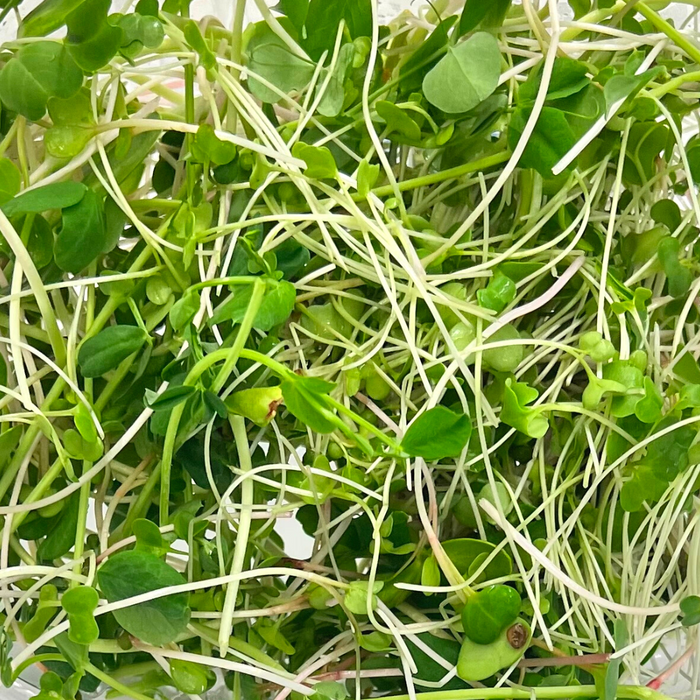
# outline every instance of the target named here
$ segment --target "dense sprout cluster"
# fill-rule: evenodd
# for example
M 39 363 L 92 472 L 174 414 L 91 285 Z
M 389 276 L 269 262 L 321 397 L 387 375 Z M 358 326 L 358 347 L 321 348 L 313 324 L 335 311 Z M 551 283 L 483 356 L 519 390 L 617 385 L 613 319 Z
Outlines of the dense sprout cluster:
M 193 21 L 187 0 L 140 0 L 112 12 L 109 0 L 45 0 L 29 13 L 12 0 L 1 2 L 3 21 L 18 18 L 17 38 L 0 48 L 0 675 L 6 687 L 34 668 L 42 671 L 37 700 L 74 700 L 99 690 L 136 700 L 173 696 L 284 700 L 289 697 L 461 700 L 488 698 L 661 698 L 699 687 L 700 665 L 695 654 L 700 610 L 700 331 L 698 270 L 700 146 L 696 133 L 700 58 L 692 11 L 681 26 L 678 2 L 606 0 L 439 0 L 382 24 L 375 0 L 249 0 L 263 20 L 246 25 L 246 0 L 237 0 L 231 28 L 210 17 Z M 303 529 L 311 544 L 304 558 L 288 547 Z

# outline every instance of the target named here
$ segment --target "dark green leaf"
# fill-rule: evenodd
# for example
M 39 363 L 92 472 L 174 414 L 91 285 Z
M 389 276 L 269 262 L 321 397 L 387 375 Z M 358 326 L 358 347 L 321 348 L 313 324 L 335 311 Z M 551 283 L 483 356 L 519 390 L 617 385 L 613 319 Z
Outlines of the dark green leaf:
M 680 243 L 677 238 L 665 237 L 659 242 L 657 254 L 668 280 L 668 290 L 672 297 L 683 297 L 689 290 L 694 278 L 690 269 L 681 264 L 679 260 L 680 250 Z
M 123 33 L 120 27 L 114 26 L 107 21 L 107 14 L 111 5 L 111 0 L 85 0 L 65 18 L 68 30 L 66 42 L 69 50 L 76 63 L 84 70 L 88 72 L 94 72 L 106 65 L 116 54 L 123 41 Z
M 324 404 L 323 397 L 333 389 L 333 385 L 318 379 L 305 377 L 297 377 L 283 382 L 281 388 L 286 407 L 296 418 L 316 432 L 323 434 L 331 433 L 338 427 L 336 417 Z
M 512 3 L 512 0 L 467 0 L 461 15 L 460 20 L 459 31 L 460 35 L 471 31 L 479 26 L 486 28 L 497 28 L 501 26 L 506 15 Z
M 70 181 L 50 184 L 30 190 L 19 195 L 2 205 L 3 212 L 9 217 L 25 214 L 42 212 L 54 209 L 65 209 L 80 203 L 88 189 L 81 183 Z
M 46 41 L 40 41 L 22 46 L 17 53 L 0 71 L 0 100 L 10 109 L 21 114 L 30 120 L 35 121 L 42 118 L 46 112 L 48 100 L 53 96 L 67 98 L 75 94 L 82 85 L 83 74 L 70 55 L 66 47 L 59 43 Z
M 196 386 L 182 386 L 170 387 L 160 395 L 154 395 L 149 398 L 147 394 L 147 405 L 155 411 L 169 411 L 176 406 L 185 401 L 197 392 Z
M 452 113 L 461 113 L 471 110 L 495 91 L 500 74 L 501 57 L 497 42 L 493 36 L 484 32 L 480 32 L 454 47 L 448 47 L 447 53 L 425 77 L 423 84 L 423 92 L 426 98 L 432 105 L 445 112 Z
M 371 0 L 311 0 L 308 10 L 308 16 L 314 20 L 307 22 L 306 35 L 303 46 L 313 61 L 319 60 L 324 51 L 332 52 L 335 44 L 341 19 L 345 21 L 346 28 L 352 39 L 364 36 L 370 36 L 372 31 Z
M 681 226 L 682 222 L 682 215 L 678 205 L 673 199 L 661 199 L 654 203 L 649 212 L 656 223 L 665 225 L 669 231 L 673 232 Z
M 616 700 L 619 680 L 620 670 L 622 662 L 621 657 L 610 661 L 606 670 L 604 685 L 604 691 L 600 700 Z M 623 620 L 616 620 L 614 624 L 614 631 L 615 649 L 618 650 L 626 646 L 628 638 L 626 624 Z
M 266 332 L 286 321 L 292 313 L 296 297 L 296 291 L 294 285 L 286 281 L 267 280 L 268 288 L 254 321 L 253 327 Z M 233 295 L 221 306 L 217 309 L 210 323 L 217 324 L 226 321 L 240 323 L 243 319 L 247 310 L 252 294 L 252 285 L 236 286 L 236 288 Z
M 483 562 L 483 558 L 492 554 L 496 546 L 487 541 L 466 538 L 444 541 L 442 545 L 445 552 L 459 572 L 466 577 L 476 563 Z M 508 554 L 504 551 L 500 551 L 487 566 L 484 573 L 483 580 L 490 580 L 508 576 L 512 570 L 512 563 Z
M 473 641 L 479 644 L 489 644 L 496 640 L 504 629 L 513 623 L 517 617 L 521 606 L 520 596 L 515 589 L 505 585 L 493 585 L 481 590 L 468 598 L 462 613 L 462 620 L 465 633 Z
M 121 362 L 140 349 L 146 341 L 148 337 L 147 333 L 139 327 L 125 325 L 109 326 L 95 336 L 85 341 L 80 348 L 78 355 L 78 362 L 82 376 L 90 378 L 98 377 L 117 367 Z
M 62 217 L 62 227 L 56 240 L 54 248 L 54 257 L 59 268 L 67 272 L 78 273 L 98 257 L 106 247 L 106 232 L 104 214 L 104 206 L 101 197 L 92 190 L 87 190 L 83 198 L 76 204 L 63 210 Z
M 61 557 L 68 553 L 75 544 L 76 531 L 78 522 L 80 500 L 79 493 L 75 493 L 70 498 L 62 510 L 57 524 L 40 544 L 37 550 L 37 560 L 52 561 Z
M 446 458 L 459 456 L 471 437 L 472 426 L 469 417 L 463 414 L 457 414 L 442 406 L 438 406 L 427 411 L 414 420 L 409 427 L 401 442 L 401 449 L 412 457 L 422 457 L 427 460 L 434 461 Z
M 151 554 L 134 550 L 113 554 L 98 571 L 97 578 L 100 588 L 110 603 L 146 593 L 185 583 L 184 577 L 159 558 Z M 120 625 L 131 634 L 145 642 L 158 646 L 171 643 L 186 630 L 190 617 L 187 593 L 179 593 L 155 599 L 116 611 L 114 615 Z
M 188 291 L 174 304 L 169 313 L 169 319 L 172 326 L 175 331 L 181 331 L 191 322 L 198 311 L 200 307 L 200 298 L 198 292 Z
M 4 204 L 13 198 L 20 191 L 21 185 L 21 176 L 19 171 L 15 164 L 10 160 L 6 158 L 0 158 L 0 205 Z
M 309 5 L 309 0 L 279 0 L 275 8 L 278 11 L 288 17 L 290 21 L 299 34 L 301 34 L 305 24 L 308 13 Z
M 685 597 L 680 603 L 680 608 L 683 616 L 681 621 L 684 627 L 694 626 L 700 623 L 700 597 L 694 595 Z
M 587 77 L 588 67 L 582 62 L 566 57 L 556 57 L 547 91 L 547 100 L 556 100 L 570 96 L 582 90 L 591 82 Z M 532 70 L 524 84 L 519 88 L 518 99 L 519 103 L 534 102 L 541 83 L 541 70 L 543 63 L 536 68 Z
M 519 166 L 523 168 L 533 168 L 546 178 L 552 178 L 552 169 L 569 151 L 576 144 L 577 140 L 563 112 L 552 107 L 545 106 L 541 112 L 534 130 L 520 159 Z M 512 150 L 517 145 L 531 112 L 530 108 L 517 108 L 511 120 L 508 136 L 509 143 Z

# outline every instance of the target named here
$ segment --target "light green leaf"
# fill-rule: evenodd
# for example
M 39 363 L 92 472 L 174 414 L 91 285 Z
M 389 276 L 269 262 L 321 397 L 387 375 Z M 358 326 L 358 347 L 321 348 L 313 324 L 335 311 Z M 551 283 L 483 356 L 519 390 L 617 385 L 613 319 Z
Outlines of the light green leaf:
M 497 42 L 492 35 L 480 32 L 454 47 L 448 47 L 448 52 L 426 76 L 423 82 L 423 91 L 426 98 L 432 105 L 447 113 L 460 113 L 470 111 L 495 91 L 500 74 L 501 57 Z

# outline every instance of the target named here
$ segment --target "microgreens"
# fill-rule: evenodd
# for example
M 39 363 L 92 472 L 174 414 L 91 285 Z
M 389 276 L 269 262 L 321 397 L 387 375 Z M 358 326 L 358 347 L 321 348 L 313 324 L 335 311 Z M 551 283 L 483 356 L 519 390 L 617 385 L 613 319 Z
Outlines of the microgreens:
M 34 665 L 42 671 L 36 700 L 76 700 L 93 691 L 140 700 L 177 691 L 190 697 L 285 698 L 431 700 L 586 698 L 658 700 L 674 675 L 697 687 L 696 637 L 700 614 L 700 396 L 698 272 L 700 145 L 697 116 L 700 57 L 693 20 L 671 20 L 666 0 L 438 0 L 384 22 L 375 0 L 235 0 L 233 25 L 191 19 L 188 0 L 138 0 L 113 11 L 109 0 L 45 0 L 29 12 L 21 0 L 0 1 L 3 22 L 17 19 L 17 34 L 0 51 L 0 678 L 11 687 Z M 263 19 L 245 23 L 252 6 Z

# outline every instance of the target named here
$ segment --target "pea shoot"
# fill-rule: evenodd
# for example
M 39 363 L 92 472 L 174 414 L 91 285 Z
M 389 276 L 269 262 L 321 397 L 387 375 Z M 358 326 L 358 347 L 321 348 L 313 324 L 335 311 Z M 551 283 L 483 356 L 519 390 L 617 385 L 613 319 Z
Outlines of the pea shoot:
M 78 700 L 93 692 L 139 700 L 179 693 L 190 697 L 359 699 L 420 700 L 619 698 L 662 700 L 690 690 L 700 612 L 700 343 L 698 263 L 700 151 L 697 124 L 700 51 L 685 5 L 658 0 L 438 0 L 387 19 L 376 0 L 235 0 L 232 25 L 191 17 L 189 0 L 137 0 L 114 11 L 109 0 L 44 0 L 30 11 L 22 0 L 1 3 L 1 22 L 17 21 L 16 36 L 0 53 L 0 681 L 9 688 L 42 671 L 35 700 Z

